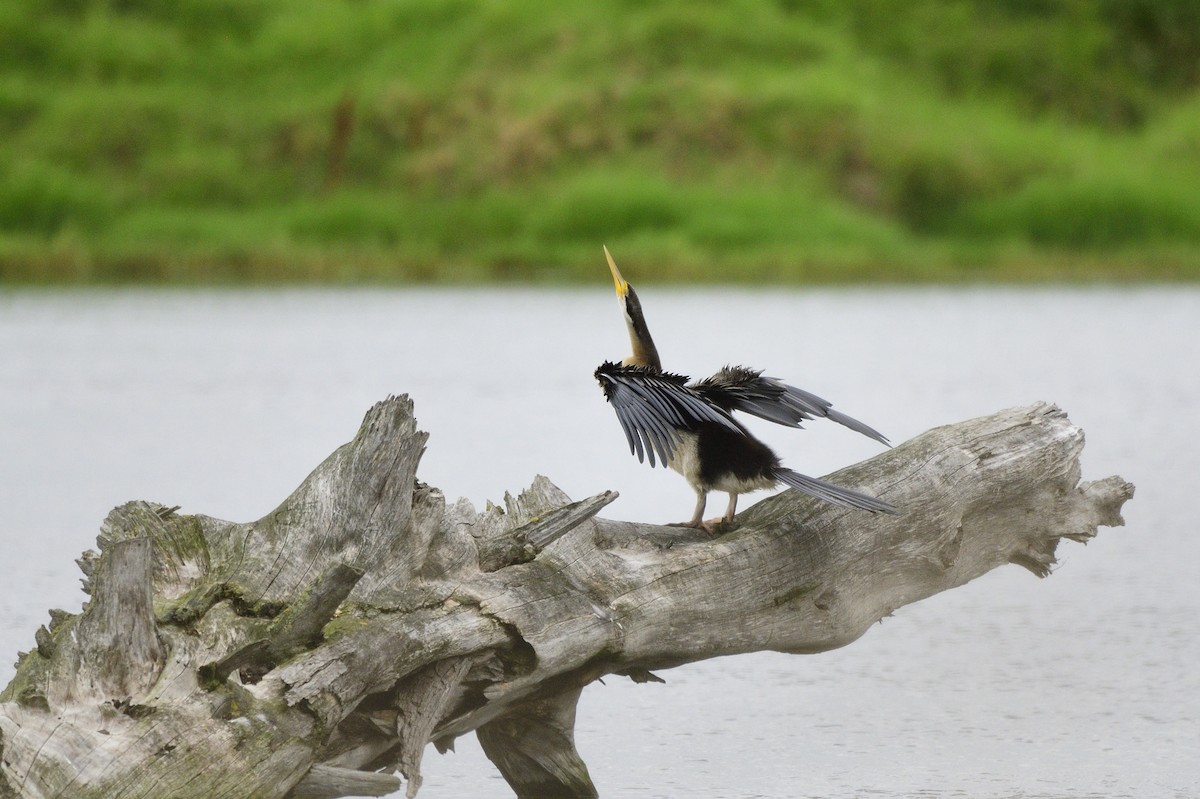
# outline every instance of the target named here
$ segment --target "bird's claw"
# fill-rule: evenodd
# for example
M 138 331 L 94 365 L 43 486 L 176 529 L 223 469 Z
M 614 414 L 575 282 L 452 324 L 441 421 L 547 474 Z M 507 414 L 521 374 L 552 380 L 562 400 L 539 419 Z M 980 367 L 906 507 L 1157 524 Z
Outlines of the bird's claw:
M 674 523 L 669 524 L 668 526 L 679 527 L 702 530 L 707 533 L 715 535 L 727 523 L 724 518 L 719 517 L 714 519 L 704 520 L 690 520 L 686 522 Z

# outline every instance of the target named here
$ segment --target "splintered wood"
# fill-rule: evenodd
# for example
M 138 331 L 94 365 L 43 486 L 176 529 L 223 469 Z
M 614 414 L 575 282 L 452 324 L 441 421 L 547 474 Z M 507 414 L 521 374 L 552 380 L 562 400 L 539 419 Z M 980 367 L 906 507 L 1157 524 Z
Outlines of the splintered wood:
M 595 514 L 617 497 L 606 491 L 575 503 L 542 476 L 518 496 L 480 511 L 415 480 L 427 436 L 417 430 L 411 401 L 402 395 L 372 407 L 354 439 L 333 453 L 275 511 L 252 523 L 232 523 L 143 501 L 116 508 L 102 526 L 98 550 L 80 558 L 90 600 L 80 615 L 55 610 L 0 698 L 0 797 L 24 799 L 130 797 L 283 799 L 385 794 L 420 788 L 420 760 L 429 742 L 443 752 L 462 734 L 477 730 L 482 746 L 519 797 L 595 797 L 596 791 L 573 741 L 575 706 L 583 686 L 609 673 L 652 681 L 653 671 L 711 657 L 764 650 L 809 654 L 848 644 L 893 610 L 1013 562 L 1045 577 L 1061 539 L 1086 540 L 1101 526 L 1115 526 L 1134 487 L 1117 477 L 1080 483 L 1083 434 L 1056 406 L 1038 404 L 935 429 L 829 478 L 888 500 L 901 510 L 893 516 L 846 510 L 789 490 L 759 503 L 717 533 L 599 519 Z

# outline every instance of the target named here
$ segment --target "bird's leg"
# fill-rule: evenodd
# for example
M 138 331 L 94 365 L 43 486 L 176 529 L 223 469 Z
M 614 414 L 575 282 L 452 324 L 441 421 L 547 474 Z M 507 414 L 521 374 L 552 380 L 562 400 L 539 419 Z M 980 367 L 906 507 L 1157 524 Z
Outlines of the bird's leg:
M 739 494 L 736 492 L 729 492 L 729 501 L 726 513 L 723 519 L 724 523 L 729 523 L 733 521 L 736 512 L 737 502 Z
M 737 501 L 739 494 L 736 492 L 729 492 L 729 502 L 726 513 L 723 517 L 718 517 L 708 520 L 703 524 L 704 528 L 710 530 L 715 527 L 730 523 L 733 521 L 736 511 Z
M 670 526 L 676 526 L 693 528 L 706 530 L 711 532 L 711 528 L 703 519 L 703 514 L 706 507 L 707 490 L 696 489 L 697 497 L 697 501 L 692 518 L 688 522 L 678 523 Z

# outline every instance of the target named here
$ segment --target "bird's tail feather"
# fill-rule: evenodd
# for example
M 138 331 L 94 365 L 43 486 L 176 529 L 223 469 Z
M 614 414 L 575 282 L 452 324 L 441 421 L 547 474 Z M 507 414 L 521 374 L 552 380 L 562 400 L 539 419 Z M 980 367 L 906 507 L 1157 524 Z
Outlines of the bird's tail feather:
M 783 467 L 778 467 L 773 470 L 773 477 L 779 481 L 802 492 L 835 505 L 860 509 L 871 512 L 896 513 L 897 509 L 889 503 L 875 497 L 796 472 Z

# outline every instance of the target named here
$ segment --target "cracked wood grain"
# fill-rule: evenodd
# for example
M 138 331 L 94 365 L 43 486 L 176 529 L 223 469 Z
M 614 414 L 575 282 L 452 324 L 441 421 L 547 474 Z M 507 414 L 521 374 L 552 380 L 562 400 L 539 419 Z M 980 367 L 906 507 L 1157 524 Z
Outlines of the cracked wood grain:
M 102 525 L 97 549 L 78 560 L 91 599 L 80 615 L 54 611 L 0 697 L 0 799 L 162 796 L 282 799 L 386 794 L 406 783 L 410 798 L 420 787 L 420 760 L 429 742 L 443 751 L 472 730 L 519 798 L 597 796 L 573 736 L 575 703 L 585 685 L 609 673 L 653 681 L 657 670 L 711 657 L 764 650 L 810 654 L 849 644 L 898 607 L 955 587 L 1003 565 L 1016 564 L 1043 578 L 1052 571 L 1060 540 L 1086 541 L 1102 526 L 1116 526 L 1134 487 L 1117 477 L 1081 482 L 1082 433 L 1059 408 L 1043 403 L 940 427 L 830 477 L 898 505 L 897 516 L 859 514 L 788 490 L 752 506 L 719 534 L 604 519 L 595 515 L 617 496 L 607 491 L 575 503 L 543 476 L 518 495 L 478 511 L 465 499 L 448 504 L 440 491 L 415 479 L 427 436 L 416 428 L 411 400 L 399 396 L 372 407 L 354 438 L 327 458 L 279 507 L 259 520 L 237 524 L 145 501 L 116 507 Z

